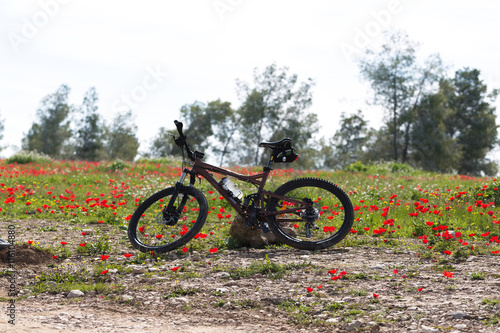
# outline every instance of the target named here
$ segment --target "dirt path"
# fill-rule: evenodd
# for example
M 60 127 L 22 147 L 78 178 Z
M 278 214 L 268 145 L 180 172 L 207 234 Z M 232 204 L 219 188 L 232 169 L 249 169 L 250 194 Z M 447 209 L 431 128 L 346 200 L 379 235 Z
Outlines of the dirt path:
M 500 332 L 500 270 L 497 256 L 472 256 L 460 262 L 452 258 L 423 259 L 415 252 L 403 246 L 392 248 L 368 247 L 336 248 L 319 252 L 300 251 L 292 249 L 257 250 L 253 249 L 230 250 L 210 255 L 197 254 L 177 256 L 173 254 L 158 264 L 149 261 L 133 266 L 121 255 L 126 249 L 125 242 L 122 249 L 115 249 L 108 262 L 118 269 L 102 275 L 101 288 L 86 290 L 82 297 L 68 298 L 64 286 L 72 286 L 68 280 L 71 276 L 95 282 L 96 257 L 72 256 L 55 264 L 51 260 L 32 264 L 17 263 L 17 282 L 20 292 L 16 305 L 16 326 L 8 325 L 6 316 L 8 283 L 6 278 L 0 279 L 0 296 L 4 301 L 0 305 L 6 309 L 0 317 L 0 332 L 53 332 L 59 330 L 78 332 L 328 332 L 360 331 L 383 332 Z M 33 239 L 39 234 L 33 224 L 46 228 L 57 224 L 47 221 L 17 221 L 19 231 L 31 225 L 22 238 Z M 58 227 L 56 231 L 42 235 L 52 241 L 62 234 L 68 239 L 68 233 L 80 233 L 79 229 L 66 229 Z M 41 276 L 54 276 L 54 272 L 67 273 L 60 281 L 39 281 L 40 288 L 36 284 Z M 343 278 L 331 280 L 343 271 L 347 272 Z M 454 272 L 450 279 L 443 275 L 444 271 Z M 3 273 L 8 267 L 5 262 L 0 268 Z

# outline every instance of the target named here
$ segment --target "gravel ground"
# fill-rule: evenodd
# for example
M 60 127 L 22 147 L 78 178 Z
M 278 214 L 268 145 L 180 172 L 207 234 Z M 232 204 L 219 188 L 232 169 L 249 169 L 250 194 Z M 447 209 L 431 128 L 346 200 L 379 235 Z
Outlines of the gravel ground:
M 500 332 L 500 265 L 496 256 L 472 256 L 460 261 L 453 258 L 422 259 L 419 254 L 405 246 L 389 247 L 339 247 L 317 252 L 288 249 L 248 249 L 226 250 L 213 254 L 189 253 L 182 255 L 172 253 L 158 263 L 147 261 L 134 264 L 122 254 L 130 251 L 121 231 L 113 233 L 113 226 L 100 226 L 117 244 L 106 263 L 115 265 L 99 278 L 104 285 L 103 289 L 86 291 L 82 296 L 72 297 L 68 290 L 54 292 L 55 288 L 63 285 L 71 274 L 80 277 L 84 274 L 95 281 L 93 268 L 100 262 L 99 255 L 87 256 L 73 255 L 66 259 L 53 259 L 51 255 L 24 245 L 16 245 L 16 282 L 19 293 L 16 302 L 15 325 L 9 324 L 7 314 L 9 284 L 5 249 L 0 255 L 3 259 L 0 269 L 4 278 L 0 280 L 0 296 L 5 309 L 0 316 L 0 332 L 52 332 L 58 330 L 77 332 L 341 332 L 349 331 L 392 332 Z M 62 239 L 79 238 L 82 229 L 89 229 L 88 241 L 92 241 L 94 225 L 61 226 L 60 222 L 33 220 L 9 221 L 17 225 L 18 241 L 34 240 L 42 246 L 57 243 Z M 70 273 L 63 280 L 47 282 L 50 289 L 34 293 L 38 277 L 56 272 Z M 445 277 L 443 271 L 453 271 L 452 278 Z M 331 279 L 346 271 L 344 278 Z

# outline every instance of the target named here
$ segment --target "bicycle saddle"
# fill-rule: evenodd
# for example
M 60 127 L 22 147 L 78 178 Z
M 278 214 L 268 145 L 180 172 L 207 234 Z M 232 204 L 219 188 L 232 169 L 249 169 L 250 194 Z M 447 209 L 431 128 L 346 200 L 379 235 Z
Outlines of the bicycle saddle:
M 292 147 L 292 140 L 289 138 L 288 138 L 281 139 L 283 140 L 272 142 L 262 142 L 257 146 L 262 147 L 268 148 L 272 150 L 273 150 L 277 148 L 288 148 Z

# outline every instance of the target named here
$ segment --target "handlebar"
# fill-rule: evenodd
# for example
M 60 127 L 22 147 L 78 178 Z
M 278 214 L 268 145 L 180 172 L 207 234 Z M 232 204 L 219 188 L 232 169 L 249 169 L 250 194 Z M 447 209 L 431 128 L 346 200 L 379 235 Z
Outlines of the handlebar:
M 181 137 L 184 137 L 184 135 L 182 131 L 183 127 L 183 123 L 176 120 L 174 120 L 174 123 L 177 128 L 178 132 Z
M 192 161 L 195 161 L 197 158 L 202 159 L 204 155 L 205 154 L 197 151 L 193 153 L 189 146 L 189 145 L 186 140 L 187 138 L 183 133 L 183 123 L 176 120 L 174 120 L 174 123 L 176 127 L 179 134 L 179 135 L 178 139 L 174 137 L 175 144 L 182 148 L 180 149 L 185 149 L 188 156 Z

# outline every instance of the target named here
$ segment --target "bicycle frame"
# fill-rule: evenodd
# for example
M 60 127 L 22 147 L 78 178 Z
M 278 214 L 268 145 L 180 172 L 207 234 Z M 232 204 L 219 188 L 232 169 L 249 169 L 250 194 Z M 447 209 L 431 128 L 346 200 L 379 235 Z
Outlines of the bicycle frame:
M 246 215 L 250 212 L 247 211 L 248 207 L 233 199 L 229 193 L 223 188 L 210 172 L 218 174 L 232 177 L 241 181 L 247 182 L 258 186 L 257 194 L 257 198 L 254 204 L 255 208 L 260 206 L 261 212 L 261 216 L 266 217 L 273 215 L 279 215 L 292 213 L 296 215 L 299 210 L 310 208 L 311 204 L 307 202 L 278 195 L 264 189 L 266 183 L 271 169 L 269 165 L 273 162 L 270 161 L 262 173 L 246 176 L 236 172 L 206 163 L 196 158 L 191 170 L 184 168 L 181 178 L 177 184 L 182 184 L 188 174 L 190 174 L 190 186 L 194 186 L 197 175 L 201 176 L 211 184 L 228 202 L 240 215 Z M 266 212 L 265 207 L 266 202 L 272 197 L 295 204 L 294 208 L 284 208 L 275 212 Z M 301 221 L 300 219 L 280 218 L 280 221 L 287 222 Z

